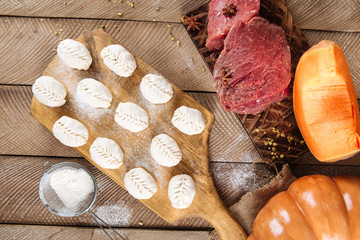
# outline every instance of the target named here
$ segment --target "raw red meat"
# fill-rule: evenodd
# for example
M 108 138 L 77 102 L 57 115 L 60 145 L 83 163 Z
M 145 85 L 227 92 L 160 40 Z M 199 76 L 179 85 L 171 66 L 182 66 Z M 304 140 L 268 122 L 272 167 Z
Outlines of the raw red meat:
M 228 111 L 232 111 L 243 114 L 255 114 L 264 110 L 273 103 L 281 100 L 289 95 L 288 87 L 291 80 L 291 60 L 290 49 L 287 43 L 284 32 L 281 27 L 270 23 L 265 19 L 260 17 L 255 17 L 246 24 L 239 22 L 234 25 L 226 38 L 224 48 L 219 57 L 214 67 L 214 85 L 219 97 L 220 102 Z M 231 77 L 224 77 L 224 75 L 231 75 Z
M 210 51 L 219 50 L 223 50 L 224 40 L 231 28 L 237 21 L 246 22 L 258 14 L 260 7 L 260 0 L 212 0 L 210 4 L 208 15 L 208 25 L 207 29 L 208 33 L 208 37 L 206 42 L 206 46 Z M 236 7 L 235 14 L 230 16 L 225 16 L 222 9 L 226 7 L 231 5 L 232 4 Z

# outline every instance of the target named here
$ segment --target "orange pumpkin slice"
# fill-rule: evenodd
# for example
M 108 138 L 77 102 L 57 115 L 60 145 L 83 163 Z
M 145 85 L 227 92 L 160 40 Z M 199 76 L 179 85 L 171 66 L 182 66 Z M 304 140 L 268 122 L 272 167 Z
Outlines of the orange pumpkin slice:
M 358 105 L 353 83 L 345 57 L 339 45 L 331 41 L 324 40 L 314 46 L 304 53 L 299 62 L 296 70 L 293 95 L 295 117 L 303 137 L 311 152 L 319 161 L 330 162 L 341 160 L 350 157 L 359 151 L 359 143 L 360 123 Z

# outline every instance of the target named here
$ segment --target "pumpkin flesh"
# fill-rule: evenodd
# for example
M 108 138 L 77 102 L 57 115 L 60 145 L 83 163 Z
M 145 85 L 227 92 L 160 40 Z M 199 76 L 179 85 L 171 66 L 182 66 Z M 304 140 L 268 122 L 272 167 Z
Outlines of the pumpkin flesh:
M 310 150 L 317 159 L 321 161 L 331 162 L 341 160 L 349 157 L 357 153 L 360 147 L 359 142 L 360 126 L 360 122 L 357 99 L 346 60 L 340 48 L 335 42 L 327 41 L 322 41 L 310 49 L 301 57 L 296 70 L 293 95 L 294 101 L 294 111 L 297 123 L 304 139 Z

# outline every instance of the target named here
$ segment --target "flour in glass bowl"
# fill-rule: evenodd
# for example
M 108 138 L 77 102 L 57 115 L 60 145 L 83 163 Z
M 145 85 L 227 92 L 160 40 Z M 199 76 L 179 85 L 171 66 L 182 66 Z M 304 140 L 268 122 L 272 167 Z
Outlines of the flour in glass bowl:
M 73 208 L 86 199 L 90 194 L 94 192 L 94 182 L 90 176 L 85 170 L 81 169 L 68 168 L 64 168 L 53 173 L 50 179 L 50 185 L 64 205 L 69 208 Z

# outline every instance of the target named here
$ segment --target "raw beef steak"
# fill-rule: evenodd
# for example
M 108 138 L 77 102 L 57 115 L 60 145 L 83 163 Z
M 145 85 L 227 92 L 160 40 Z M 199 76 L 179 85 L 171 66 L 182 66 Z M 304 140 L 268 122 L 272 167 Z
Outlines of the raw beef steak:
M 260 7 L 260 0 L 212 0 L 210 4 L 208 15 L 208 28 L 207 26 L 208 36 L 206 46 L 210 51 L 218 50 L 222 50 L 224 45 L 224 40 L 233 25 L 238 21 L 243 22 L 248 22 L 252 18 L 258 14 Z M 228 10 L 222 10 L 228 7 Z
M 246 24 L 239 22 L 235 24 L 229 33 L 225 41 L 224 48 L 219 57 L 214 67 L 214 85 L 219 97 L 220 102 L 228 111 L 232 111 L 243 114 L 255 114 L 264 110 L 273 103 L 281 100 L 289 95 L 288 87 L 291 80 L 291 60 L 290 49 L 287 43 L 284 32 L 281 27 L 270 23 L 266 19 L 259 17 L 255 17 Z

